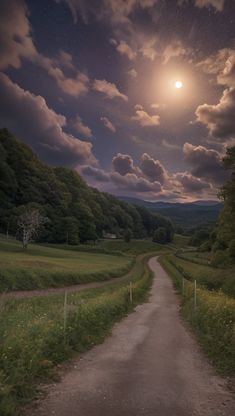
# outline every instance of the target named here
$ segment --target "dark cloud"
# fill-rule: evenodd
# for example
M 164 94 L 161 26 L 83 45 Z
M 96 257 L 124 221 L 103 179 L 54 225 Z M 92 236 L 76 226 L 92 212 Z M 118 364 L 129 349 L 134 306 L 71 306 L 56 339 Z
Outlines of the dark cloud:
M 141 161 L 140 168 L 144 175 L 151 181 L 159 181 L 157 182 L 163 183 L 166 178 L 167 175 L 165 170 L 163 166 L 159 160 L 155 160 L 146 153 L 144 153 L 141 158 Z
M 33 94 L 23 89 L 13 82 L 4 74 L 0 72 L 0 122 L 3 127 L 7 127 L 24 140 L 37 151 L 42 159 L 53 164 L 63 164 L 75 167 L 82 164 L 96 164 L 96 159 L 92 152 L 92 144 L 88 142 L 84 142 L 71 135 L 65 133 L 63 129 L 66 124 L 66 118 L 62 115 L 57 113 L 48 107 L 44 98 Z
M 217 105 L 213 105 L 205 104 L 199 106 L 196 111 L 197 120 L 206 125 L 209 130 L 210 134 L 215 137 L 221 139 L 235 138 L 235 88 L 229 88 L 224 91 L 222 97 Z
M 143 193 L 152 192 L 157 193 L 161 191 L 161 185 L 158 181 L 153 183 L 142 177 L 138 177 L 136 174 L 132 173 L 128 173 L 124 176 L 120 175 L 118 172 L 114 172 L 112 173 L 111 174 L 111 178 L 114 184 L 116 184 L 119 188 L 131 191 L 134 191 L 138 193 Z
M 116 173 L 117 172 L 123 176 L 129 173 L 134 173 L 135 171 L 133 160 L 131 157 L 131 156 L 119 153 L 117 155 L 113 157 L 112 162 L 113 167 Z
M 212 149 L 208 149 L 202 146 L 195 146 L 186 142 L 183 148 L 185 157 L 185 161 L 191 166 L 191 174 L 198 178 L 202 178 L 206 180 L 211 181 L 216 184 L 220 184 L 224 183 L 227 178 L 228 180 L 228 172 L 224 169 L 222 161 L 222 156 L 216 151 Z
M 196 177 L 191 174 L 192 173 L 187 172 L 184 172 L 180 173 L 176 173 L 175 178 L 181 183 L 183 187 L 185 192 L 190 193 L 198 192 L 202 191 L 206 189 L 211 189 L 211 184 Z
M 88 166 L 83 166 L 80 170 L 80 172 L 81 174 L 92 178 L 96 181 L 101 182 L 108 182 L 110 181 L 110 177 L 109 173 L 105 172 L 104 170 L 87 165 Z

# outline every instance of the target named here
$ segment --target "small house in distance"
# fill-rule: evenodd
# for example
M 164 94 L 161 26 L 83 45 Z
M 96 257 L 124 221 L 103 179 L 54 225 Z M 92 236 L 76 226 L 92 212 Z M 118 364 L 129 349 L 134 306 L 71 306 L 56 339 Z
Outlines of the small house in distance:
M 103 232 L 103 238 L 106 239 L 117 239 L 117 238 L 116 234 L 109 233 L 105 232 Z

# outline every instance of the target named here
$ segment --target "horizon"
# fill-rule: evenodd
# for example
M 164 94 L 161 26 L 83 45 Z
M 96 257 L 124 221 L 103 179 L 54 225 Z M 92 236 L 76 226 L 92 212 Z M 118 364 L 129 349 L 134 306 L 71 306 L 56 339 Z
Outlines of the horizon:
M 235 51 L 234 47 L 235 31 L 235 3 L 231 0 L 183 0 L 176 2 L 161 0 L 106 0 L 87 2 L 83 0 L 2 0 L 0 19 L 3 46 L 0 55 L 0 126 L 9 129 L 15 136 L 29 145 L 42 161 L 53 166 L 65 166 L 76 170 L 90 186 L 119 197 L 130 197 L 152 202 L 192 203 L 198 201 L 216 201 L 218 191 L 230 175 L 223 167 L 223 159 L 227 148 L 235 143 L 234 111 L 235 107 Z

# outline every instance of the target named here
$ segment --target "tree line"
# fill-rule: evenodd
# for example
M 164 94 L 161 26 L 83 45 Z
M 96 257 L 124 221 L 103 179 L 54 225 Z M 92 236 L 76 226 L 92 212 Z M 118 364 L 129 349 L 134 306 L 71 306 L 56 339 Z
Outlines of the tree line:
M 173 235 L 173 225 L 169 219 L 153 213 L 143 206 L 137 206 L 121 201 L 109 194 L 88 186 L 76 171 L 65 167 L 52 167 L 42 163 L 28 146 L 15 138 L 7 129 L 0 129 L 0 232 L 10 234 L 22 239 L 22 226 L 19 228 L 19 218 L 30 212 L 39 212 L 42 217 L 46 218 L 43 229 L 37 238 L 40 242 L 77 244 L 96 240 L 103 237 L 104 233 L 112 233 L 118 237 L 141 238 L 154 237 L 155 241 L 159 238 L 163 244 L 172 241 Z

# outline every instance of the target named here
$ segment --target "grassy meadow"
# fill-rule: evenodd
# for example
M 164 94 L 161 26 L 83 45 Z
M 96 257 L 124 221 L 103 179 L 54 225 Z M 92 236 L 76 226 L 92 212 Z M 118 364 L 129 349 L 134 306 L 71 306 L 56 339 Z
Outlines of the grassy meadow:
M 126 256 L 101 253 L 80 251 L 51 247 L 47 247 L 40 245 L 30 244 L 27 250 L 23 251 L 21 245 L 18 241 L 1 237 L 0 242 L 0 291 L 13 290 L 23 290 L 40 289 L 50 287 L 66 286 L 81 283 L 89 282 L 97 280 L 104 280 L 124 274 L 131 269 L 133 258 Z
M 169 258 L 169 260 L 176 269 L 187 279 L 191 281 L 197 280 L 198 284 L 199 284 L 209 290 L 221 290 L 227 295 L 235 298 L 235 265 L 231 265 L 225 268 L 217 268 L 213 267 L 208 264 L 209 260 L 208 253 L 198 253 L 199 255 L 197 258 L 197 253 L 192 252 L 183 254 L 183 257 L 179 257 L 172 254 Z
M 214 365 L 225 374 L 231 375 L 235 376 L 235 299 L 226 295 L 220 288 L 221 283 L 224 288 L 226 277 L 224 274 L 225 270 L 214 269 L 208 266 L 195 264 L 185 260 L 180 259 L 172 255 L 168 255 L 161 258 L 161 263 L 172 278 L 176 288 L 181 296 L 181 311 L 184 318 L 189 321 L 195 330 L 199 340 L 208 356 Z M 198 286 L 197 291 L 197 304 L 195 310 L 194 303 L 194 286 L 193 279 L 197 279 Z M 217 281 L 217 290 L 208 290 L 205 288 L 215 286 L 214 281 Z M 184 278 L 184 287 L 183 284 L 183 276 Z
M 133 309 L 136 304 L 145 300 L 152 281 L 152 274 L 147 266 L 148 255 L 145 259 L 137 259 L 131 273 L 125 282 L 117 282 L 112 285 L 103 288 L 86 290 L 82 292 L 69 294 L 65 304 L 65 297 L 61 295 L 50 297 L 44 297 L 21 300 L 5 300 L 2 295 L 0 306 L 1 311 L 0 320 L 0 414 L 4 416 L 18 415 L 18 407 L 32 398 L 36 391 L 38 382 L 44 381 L 53 376 L 53 368 L 57 364 L 77 353 L 85 351 L 94 345 L 101 342 L 110 331 L 113 324 Z M 133 303 L 130 302 L 129 291 L 129 283 L 132 279 L 133 295 Z

